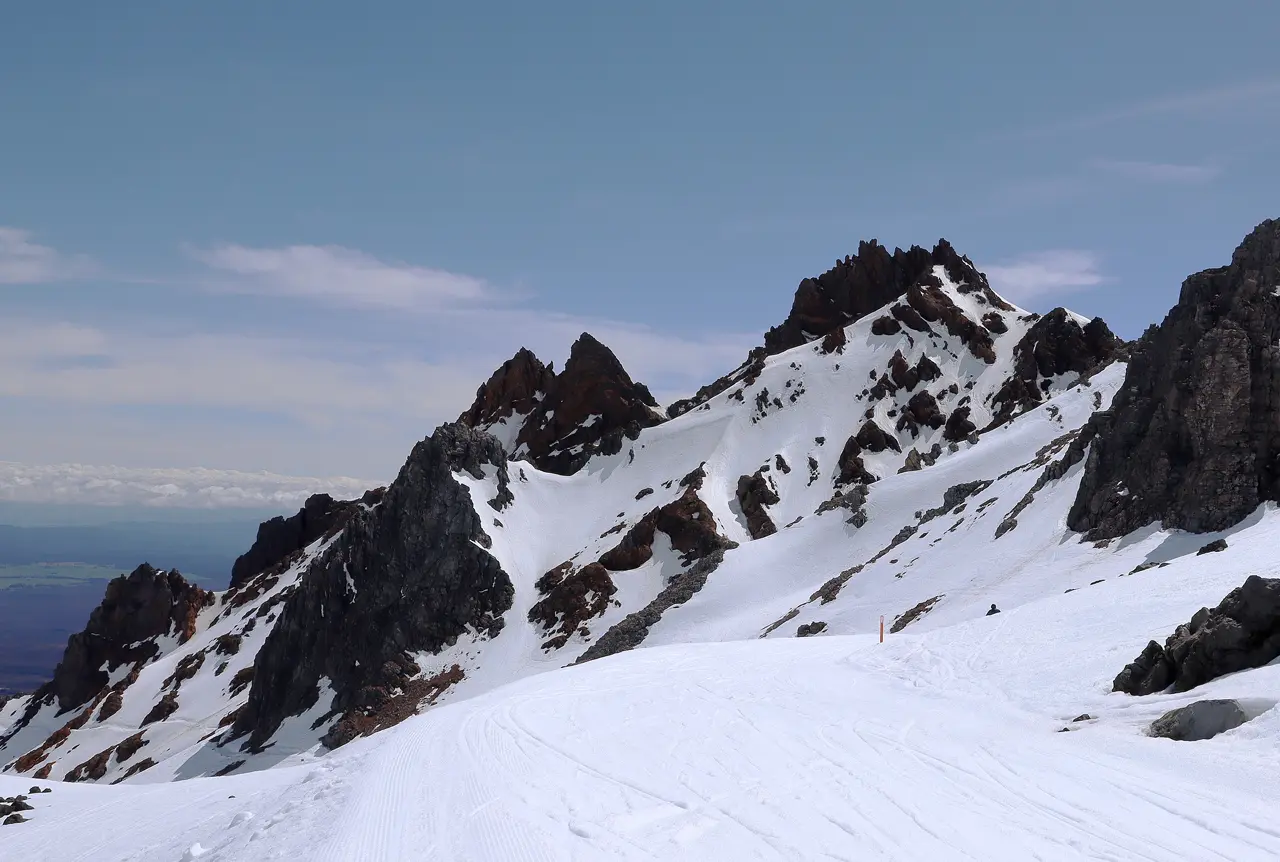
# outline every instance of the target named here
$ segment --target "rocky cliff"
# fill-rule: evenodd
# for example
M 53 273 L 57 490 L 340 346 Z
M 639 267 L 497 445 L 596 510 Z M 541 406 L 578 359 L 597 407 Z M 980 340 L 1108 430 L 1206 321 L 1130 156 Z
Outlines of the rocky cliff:
M 1280 221 L 1271 219 L 1258 226 L 1236 250 L 1229 265 L 1197 273 L 1184 280 L 1178 302 L 1159 326 L 1150 327 L 1135 346 L 1123 387 L 1109 410 L 1094 417 L 1096 435 L 1068 524 L 1092 539 L 1117 537 L 1151 523 L 1198 532 L 1219 530 L 1237 523 L 1265 500 L 1280 500 Z
M 500 510 L 508 478 L 505 452 L 495 438 L 458 423 L 439 427 L 431 437 L 419 443 L 378 506 L 351 514 L 342 535 L 306 570 L 255 660 L 249 699 L 234 723 L 232 738 L 247 736 L 250 748 L 265 742 L 288 716 L 299 714 L 317 703 L 322 679 L 335 691 L 330 713 L 344 717 L 328 741 L 338 745 L 358 732 L 359 719 L 383 710 L 408 708 L 394 702 L 419 672 L 411 656 L 416 651 L 436 652 L 469 629 L 497 636 L 513 598 L 512 580 L 486 548 L 491 543 L 479 517 L 482 504 L 453 475 L 496 476 L 500 493 L 487 507 Z

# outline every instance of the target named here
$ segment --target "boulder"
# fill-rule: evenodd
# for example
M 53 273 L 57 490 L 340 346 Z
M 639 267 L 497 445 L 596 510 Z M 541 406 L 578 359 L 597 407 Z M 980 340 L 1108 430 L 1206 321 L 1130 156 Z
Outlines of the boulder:
M 1180 625 L 1162 646 L 1153 640 L 1113 681 L 1113 690 L 1135 695 L 1156 693 L 1172 686 L 1174 691 L 1186 691 L 1223 675 L 1266 665 L 1280 656 L 1280 579 L 1266 579 L 1253 575 L 1229 594 L 1213 609 L 1201 608 L 1187 624 Z
M 1197 741 L 1210 739 L 1222 733 L 1240 726 L 1248 721 L 1249 717 L 1237 701 L 1218 699 L 1201 701 L 1167 712 L 1151 724 L 1148 730 L 1149 736 L 1180 741 Z

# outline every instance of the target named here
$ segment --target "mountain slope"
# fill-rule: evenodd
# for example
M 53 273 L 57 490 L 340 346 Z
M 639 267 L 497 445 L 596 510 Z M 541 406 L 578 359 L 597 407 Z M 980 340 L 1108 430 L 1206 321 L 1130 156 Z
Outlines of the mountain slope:
M 318 763 L 223 778 L 114 788 L 64 785 L 34 799 L 31 822 L 3 831 L 0 847 L 14 858 L 209 860 L 232 862 L 278 858 L 345 860 L 673 859 L 692 860 L 871 858 L 895 860 L 1274 859 L 1280 850 L 1274 826 L 1277 710 L 1207 744 L 1185 744 L 1142 737 L 1142 724 L 1194 695 L 1160 695 L 1140 700 L 1103 692 L 1133 641 L 1215 598 L 1235 582 L 1229 571 L 1266 560 L 1229 551 L 1230 561 L 1200 557 L 1065 595 L 1058 593 L 997 615 L 877 642 L 874 634 L 663 647 L 528 678 L 485 695 L 448 705 L 333 753 Z M 1276 698 L 1280 673 L 1269 668 L 1216 681 L 1203 696 Z M 0 776 L 0 796 L 25 791 L 30 781 Z M 1275 541 L 1280 517 L 1269 511 L 1258 537 Z
M 1114 436 L 1106 409 L 1126 403 L 1151 350 L 1126 368 L 1128 349 L 1103 323 L 1059 309 L 1040 317 L 997 297 L 974 266 L 945 243 L 891 254 L 872 242 L 798 290 L 790 315 L 739 368 L 662 414 L 606 347 L 584 334 L 560 374 L 523 349 L 480 389 L 472 409 L 419 444 L 389 488 L 350 502 L 326 501 L 261 531 L 230 592 L 202 596 L 181 627 L 154 626 L 139 639 L 113 630 L 98 658 L 59 669 L 78 684 L 73 697 L 44 691 L 0 705 L 0 764 L 5 772 L 33 779 L 140 783 L 225 775 L 281 818 L 286 810 L 319 837 L 288 827 L 255 838 L 280 851 L 395 859 L 392 849 L 543 853 L 546 858 L 622 857 L 666 834 L 665 815 L 631 833 L 613 820 L 641 806 L 626 788 L 671 801 L 672 758 L 688 758 L 690 780 L 707 781 L 693 821 L 672 819 L 666 858 L 714 858 L 700 842 L 761 859 L 844 853 L 839 841 L 901 859 L 935 852 L 942 841 L 977 855 L 977 836 L 948 807 L 969 803 L 1025 857 L 1085 846 L 1098 859 L 1146 844 L 1151 858 L 1176 858 L 1181 841 L 1230 859 L 1273 848 L 1242 782 L 1273 719 L 1259 717 L 1222 744 L 1232 765 L 1212 787 L 1236 808 L 1213 808 L 1214 829 L 1180 822 L 1211 795 L 1173 774 L 1199 763 L 1193 753 L 1165 765 L 1134 737 L 1168 702 L 1107 696 L 1107 682 L 1135 653 L 1262 566 L 1277 523 L 1266 506 L 1218 534 L 1194 535 L 1143 523 L 1116 541 L 1080 541 L 1067 516 Z M 868 822 L 849 820 L 816 800 L 893 806 L 929 792 L 949 800 L 900 823 L 887 807 Z M 1263 710 L 1278 694 L 1267 668 L 1210 684 Z M 780 787 L 799 801 L 778 820 L 729 788 Z M 720 738 L 746 745 L 776 739 L 786 755 L 737 764 Z M 485 798 L 523 812 L 525 831 L 468 815 Z M 359 814 L 332 818 L 301 782 L 307 774 Z M 1103 717 L 1075 734 L 1089 743 L 1045 737 L 1083 711 Z M 1149 781 L 1181 788 L 1173 816 L 1142 790 Z M 923 738 L 882 749 L 865 743 L 915 723 Z M 1039 783 L 1071 798 L 1060 805 L 1017 802 Z M 1003 735 L 1012 752 L 974 761 L 964 752 Z M 228 838 L 220 858 L 251 858 L 250 835 Z M 430 799 L 416 817 L 387 819 L 407 795 Z M 671 740 L 668 754 L 628 760 L 647 738 Z M 540 732 L 525 731 L 526 703 L 547 704 Z M 893 768 L 905 777 L 902 793 L 867 772 Z M 635 696 L 634 740 L 617 702 Z M 511 800 L 494 784 L 541 788 Z M 1221 537 L 1229 550 L 1206 558 L 1196 552 Z M 868 642 L 884 617 L 890 643 Z M 462 764 L 457 780 L 441 778 L 444 763 Z M 1032 754 L 1047 748 L 1062 756 L 1037 765 Z M 680 749 L 681 733 L 706 752 Z

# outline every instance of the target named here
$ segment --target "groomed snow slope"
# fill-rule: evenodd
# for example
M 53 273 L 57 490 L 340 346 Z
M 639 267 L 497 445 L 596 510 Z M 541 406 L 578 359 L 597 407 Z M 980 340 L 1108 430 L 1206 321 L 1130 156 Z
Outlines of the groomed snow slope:
M 1233 548 L 956 624 L 891 636 L 883 645 L 864 635 L 752 641 L 645 649 L 528 679 L 426 713 L 311 764 L 214 779 L 115 787 L 52 784 L 54 792 L 33 797 L 32 822 L 0 830 L 0 860 L 163 862 L 298 859 L 337 862 L 399 860 L 779 860 L 1268 860 L 1280 857 L 1276 773 L 1280 765 L 1280 668 L 1269 667 L 1220 679 L 1190 694 L 1134 698 L 1109 692 L 1111 677 L 1150 636 L 1164 633 L 1238 584 L 1245 571 L 1271 572 L 1268 549 L 1280 538 L 1280 513 L 1265 511 L 1231 541 Z M 1181 743 L 1146 738 L 1140 728 L 1164 710 L 1203 697 L 1244 697 L 1258 718 L 1209 742 Z M 27 790 L 29 779 L 0 777 L 0 796 Z M 1086 711 L 1097 720 L 1071 723 Z

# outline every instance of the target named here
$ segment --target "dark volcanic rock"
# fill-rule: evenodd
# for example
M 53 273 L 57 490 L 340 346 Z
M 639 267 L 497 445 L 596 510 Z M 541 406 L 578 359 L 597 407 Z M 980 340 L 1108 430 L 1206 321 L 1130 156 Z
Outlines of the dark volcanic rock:
M 856 435 L 849 437 L 838 459 L 838 473 L 836 479 L 836 485 L 845 485 L 853 482 L 868 483 L 876 482 L 876 477 L 868 472 L 861 457 L 861 448 Z
M 615 454 L 621 450 L 623 438 L 635 440 L 642 429 L 664 421 L 650 392 L 643 384 L 633 381 L 613 353 L 589 334 L 584 333 L 574 342 L 563 372 L 556 374 L 549 368 L 542 369 L 530 353 L 525 361 L 518 358 L 509 361 L 536 375 L 544 396 L 524 419 L 516 438 L 514 457 L 524 458 L 542 470 L 565 475 L 575 473 L 595 454 Z M 525 398 L 531 384 L 504 386 L 492 379 L 478 394 L 476 404 L 459 419 L 463 424 L 483 428 L 486 424 L 475 420 L 528 407 L 533 397 Z M 499 407 L 498 392 L 516 397 L 520 404 L 510 407 Z
M 680 485 L 686 489 L 679 498 L 648 513 L 629 530 L 615 547 L 601 556 L 599 562 L 611 571 L 631 570 L 642 565 L 652 557 L 652 545 L 657 531 L 666 532 L 674 549 L 681 553 L 682 562 L 686 564 L 733 545 L 719 534 L 713 514 L 697 494 L 705 477 L 705 471 L 699 467 L 681 480 Z
M 975 425 L 969 418 L 971 410 L 969 406 L 962 406 L 955 409 L 947 419 L 944 429 L 944 439 L 953 442 L 959 442 L 967 439 L 977 430 Z
M 539 404 L 539 396 L 544 396 L 552 387 L 555 377 L 553 369 L 543 364 L 531 351 L 522 347 L 513 358 L 504 362 L 478 390 L 472 406 L 460 417 L 459 421 L 475 428 L 487 426 L 515 415 L 526 416 Z
M 52 680 L 32 695 L 33 706 L 55 697 L 61 713 L 90 702 L 106 688 L 110 672 L 123 665 L 149 660 L 158 652 L 155 638 L 174 635 L 183 643 L 194 633 L 197 613 L 214 601 L 214 594 L 189 583 L 176 571 L 164 572 L 144 563 L 127 576 L 117 577 L 108 584 L 103 601 L 91 614 L 85 630 L 71 636 Z
M 438 652 L 469 629 L 496 637 L 515 594 L 509 577 L 485 548 L 490 542 L 465 487 L 452 477 L 462 471 L 478 478 L 496 472 L 500 489 L 508 484 L 507 463 L 501 444 L 491 436 L 458 423 L 439 427 L 431 437 L 417 444 L 378 508 L 354 513 L 342 534 L 309 567 L 280 611 L 280 617 L 254 660 L 250 693 L 232 728 L 232 739 L 249 733 L 249 747 L 265 744 L 286 716 L 297 715 L 317 702 L 320 678 L 328 678 L 334 691 L 332 713 L 345 713 L 384 701 L 392 690 L 405 688 L 419 670 L 407 656 L 414 651 Z
M 805 279 L 797 288 L 791 311 L 785 321 L 765 334 L 765 347 L 769 354 L 774 354 L 825 335 L 893 302 L 922 280 L 936 281 L 932 271 L 935 265 L 944 266 L 950 278 L 960 284 L 965 292 L 978 291 L 999 302 L 983 277 L 968 259 L 957 254 L 946 240 L 940 240 L 931 252 L 915 245 L 905 252 L 897 248 L 892 254 L 873 240 L 860 243 L 857 254 L 838 261 L 832 269 L 816 278 Z M 888 325 L 876 322 L 875 334 L 890 334 Z
M 871 331 L 873 335 L 886 336 L 895 335 L 901 332 L 902 327 L 898 320 L 892 317 L 883 314 L 872 322 Z
M 874 420 L 867 420 L 855 436 L 855 441 L 862 450 L 876 453 L 891 449 L 896 452 L 901 452 L 901 447 L 896 438 L 888 434 L 876 424 Z
M 1210 553 L 1219 552 L 1227 550 L 1228 546 L 1227 542 L 1223 539 L 1218 539 L 1204 545 L 1197 551 L 1197 555 L 1202 555 Z
M 1238 701 L 1220 699 L 1199 701 L 1166 713 L 1152 723 L 1148 731 L 1149 736 L 1180 741 L 1197 741 L 1210 739 L 1224 732 L 1240 726 L 1250 719 Z
M 1087 377 L 1116 359 L 1124 358 L 1127 348 L 1124 342 L 1113 334 L 1101 318 L 1095 318 L 1083 326 L 1063 308 L 1057 308 L 1036 321 L 1014 348 L 1014 374 L 1006 380 L 993 399 L 992 404 L 996 414 L 990 427 L 1002 424 L 1021 411 L 1033 408 L 1044 400 L 1045 379 L 1073 372 Z
M 688 570 L 671 580 L 655 599 L 639 611 L 630 614 L 611 628 L 585 651 L 573 664 L 579 664 L 632 649 L 644 641 L 652 626 L 658 622 L 667 609 L 685 603 L 702 589 L 711 573 L 723 562 L 725 548 L 720 548 L 695 562 Z M 729 541 L 725 546 L 730 549 L 736 545 Z
M 567 562 L 543 575 L 535 585 L 542 597 L 529 611 L 528 618 L 531 623 L 539 624 L 552 637 L 542 645 L 544 649 L 560 648 L 591 619 L 605 613 L 617 589 L 607 568 L 599 563 L 591 563 L 575 571 L 571 562 Z
M 935 430 L 944 426 L 946 420 L 940 409 L 936 400 L 932 394 L 926 391 L 921 391 L 912 396 L 897 423 L 897 431 L 908 430 L 914 437 L 918 435 L 920 426 L 926 426 Z
M 1266 665 L 1280 656 L 1280 579 L 1265 579 L 1254 575 L 1226 596 L 1216 608 L 1198 611 L 1188 624 L 1180 625 L 1162 647 L 1152 640 L 1135 661 L 1129 664 L 1114 680 L 1113 690 L 1135 695 L 1157 693 L 1172 685 L 1175 691 L 1186 691 L 1223 675 Z
M 317 494 L 308 498 L 299 512 L 288 518 L 278 516 L 262 523 L 259 527 L 255 542 L 249 550 L 238 558 L 232 568 L 230 588 L 234 590 L 240 588 L 252 577 L 278 564 L 288 556 L 306 547 L 316 540 L 340 528 L 355 510 L 361 506 L 361 500 L 337 501 L 327 494 Z M 365 500 L 371 503 L 379 500 L 383 489 L 366 493 Z
M 767 513 L 766 506 L 777 504 L 781 499 L 761 470 L 757 470 L 754 474 L 741 476 L 737 482 L 736 497 L 747 524 L 748 531 L 753 539 L 759 539 L 776 533 L 778 528 Z
M 808 637 L 816 635 L 826 630 L 828 624 L 824 621 L 815 621 L 810 623 L 800 625 L 797 630 L 796 637 Z
M 1280 500 L 1280 319 L 1280 220 L 1261 223 L 1236 250 L 1229 266 L 1200 272 L 1184 281 L 1179 300 L 1159 326 L 1149 328 L 1134 349 L 1125 380 L 1108 413 L 1094 416 L 1100 428 L 1067 524 L 1095 539 L 1119 536 L 1150 523 L 1197 532 L 1220 530 L 1238 522 L 1264 501 Z

